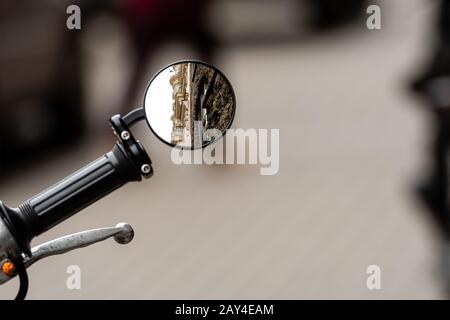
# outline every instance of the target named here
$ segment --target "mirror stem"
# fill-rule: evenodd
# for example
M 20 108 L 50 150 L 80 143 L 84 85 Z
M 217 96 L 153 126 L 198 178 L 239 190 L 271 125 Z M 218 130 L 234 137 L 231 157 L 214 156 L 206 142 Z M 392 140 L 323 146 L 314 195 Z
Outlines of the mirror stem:
M 136 123 L 140 121 L 145 120 L 145 112 L 143 107 L 138 107 L 138 108 L 133 110 L 123 117 L 123 120 L 125 124 L 129 127 L 133 126 Z

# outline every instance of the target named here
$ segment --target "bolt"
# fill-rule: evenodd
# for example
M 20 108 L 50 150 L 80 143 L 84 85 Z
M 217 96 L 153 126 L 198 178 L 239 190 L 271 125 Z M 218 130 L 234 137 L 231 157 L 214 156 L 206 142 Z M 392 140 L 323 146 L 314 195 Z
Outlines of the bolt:
M 121 138 L 124 140 L 128 140 L 130 137 L 130 133 L 127 131 L 123 131 L 121 134 Z
M 142 164 L 141 170 L 143 174 L 147 174 L 150 173 L 151 169 L 151 166 L 148 164 L 144 164 L 143 166 Z

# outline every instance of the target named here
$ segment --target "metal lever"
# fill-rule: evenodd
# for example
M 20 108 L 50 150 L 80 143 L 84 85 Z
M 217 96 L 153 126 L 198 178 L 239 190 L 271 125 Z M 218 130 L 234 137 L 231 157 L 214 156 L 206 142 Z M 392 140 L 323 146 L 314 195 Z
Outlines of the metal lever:
M 82 248 L 107 239 L 113 237 L 116 242 L 120 244 L 127 244 L 132 241 L 134 234 L 132 227 L 126 223 L 118 223 L 115 227 L 94 229 L 81 232 L 65 236 L 42 244 L 31 249 L 32 254 L 31 257 L 26 257 L 24 260 L 25 267 L 27 268 L 36 262 L 46 257 L 63 254 L 78 248 Z
M 120 244 L 127 244 L 132 241 L 134 234 L 132 227 L 126 223 L 118 223 L 115 227 L 94 229 L 81 232 L 55 239 L 32 248 L 30 257 L 23 255 L 22 254 L 24 270 L 36 262 L 46 257 L 66 253 L 75 249 L 82 248 L 107 239 L 113 237 L 116 242 Z M 17 275 L 17 269 L 14 262 L 7 258 L 0 261 L 0 283 L 1 285 Z

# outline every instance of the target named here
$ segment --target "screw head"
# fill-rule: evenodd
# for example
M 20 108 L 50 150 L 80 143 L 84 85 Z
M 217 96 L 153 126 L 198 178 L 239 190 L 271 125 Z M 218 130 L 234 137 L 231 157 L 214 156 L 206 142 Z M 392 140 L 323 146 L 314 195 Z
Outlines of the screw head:
M 147 174 L 151 172 L 151 166 L 148 164 L 144 164 L 143 166 L 142 164 L 141 170 L 143 174 Z
M 130 137 L 130 133 L 127 131 L 123 131 L 121 134 L 121 138 L 124 140 L 128 140 Z

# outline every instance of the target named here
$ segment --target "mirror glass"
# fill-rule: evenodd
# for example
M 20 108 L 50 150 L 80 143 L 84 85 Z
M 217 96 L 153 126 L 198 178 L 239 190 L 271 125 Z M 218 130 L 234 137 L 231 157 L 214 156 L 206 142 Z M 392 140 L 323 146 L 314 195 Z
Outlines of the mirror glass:
M 144 105 L 147 121 L 151 129 L 161 140 L 170 145 L 182 148 L 193 149 L 204 147 L 222 136 L 231 125 L 235 111 L 235 96 L 231 84 L 221 71 L 204 63 L 187 61 L 173 64 L 160 71 L 148 85 L 144 100 Z

